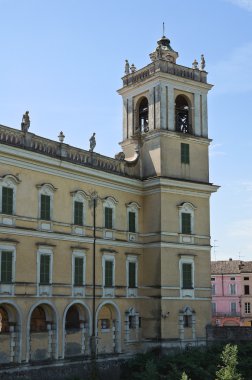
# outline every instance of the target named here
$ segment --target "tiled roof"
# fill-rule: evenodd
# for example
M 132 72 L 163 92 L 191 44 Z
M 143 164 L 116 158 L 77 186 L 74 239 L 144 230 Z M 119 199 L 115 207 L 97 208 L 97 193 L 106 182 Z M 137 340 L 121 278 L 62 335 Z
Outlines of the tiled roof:
M 212 275 L 217 274 L 229 274 L 248 273 L 252 273 L 252 261 L 231 260 L 227 260 L 225 261 L 212 261 L 211 264 L 211 271 Z
M 214 274 L 236 274 L 240 273 L 240 266 L 242 262 L 239 260 L 228 260 L 224 261 L 212 261 L 211 264 L 211 273 Z
M 241 273 L 252 273 L 252 261 L 243 261 L 241 267 Z

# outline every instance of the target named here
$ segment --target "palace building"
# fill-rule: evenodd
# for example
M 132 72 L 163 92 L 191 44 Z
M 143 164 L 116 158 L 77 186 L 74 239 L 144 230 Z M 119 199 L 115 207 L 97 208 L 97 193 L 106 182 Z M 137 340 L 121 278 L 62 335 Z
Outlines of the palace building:
M 28 112 L 24 115 L 20 130 L 0 125 L 0 363 L 19 363 L 90 355 L 93 349 L 99 354 L 134 353 L 158 346 L 165 348 L 189 344 L 204 344 L 206 335 L 205 328 L 211 321 L 211 287 L 209 198 L 219 188 L 209 182 L 209 145 L 211 141 L 208 136 L 207 95 L 212 86 L 208 84 L 203 55 L 200 65 L 195 60 L 192 68 L 177 64 L 178 53 L 171 48 L 169 39 L 163 36 L 150 56 L 150 63 L 138 70 L 126 61 L 122 87 L 118 90 L 123 102 L 123 133 L 122 150 L 114 159 L 95 153 L 95 135 L 90 141 L 90 152 L 65 144 L 64 135 L 60 133 L 58 142 L 32 134 Z

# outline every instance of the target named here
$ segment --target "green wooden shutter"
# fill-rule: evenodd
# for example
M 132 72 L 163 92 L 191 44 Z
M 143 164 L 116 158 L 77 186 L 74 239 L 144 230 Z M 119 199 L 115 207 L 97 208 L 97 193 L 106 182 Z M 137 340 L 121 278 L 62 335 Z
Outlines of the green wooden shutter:
M 4 283 L 11 283 L 12 281 L 12 252 L 10 251 L 2 251 L 1 256 L 1 282 Z
M 192 264 L 187 263 L 183 263 L 182 265 L 183 279 L 183 289 L 192 289 Z
M 108 207 L 105 207 L 105 228 L 111 229 L 113 228 L 112 219 L 113 209 Z
M 84 262 L 83 258 L 79 257 L 75 257 L 75 261 L 74 276 L 74 285 L 77 286 L 82 286 L 83 284 L 83 272 Z
M 50 256 L 48 255 L 41 255 L 40 258 L 40 284 L 49 284 L 50 282 Z
M 131 232 L 135 233 L 136 231 L 136 216 L 135 212 L 130 212 L 128 213 L 129 223 L 129 232 Z
M 189 144 L 181 143 L 181 163 L 189 164 L 190 163 L 189 152 Z
M 83 225 L 83 203 L 81 202 L 75 201 L 74 204 L 74 224 L 77 225 Z
M 13 213 L 13 189 L 11 188 L 3 187 L 2 190 L 2 213 L 10 215 L 14 214 Z
M 50 202 L 51 200 L 49 195 L 47 195 L 41 194 L 41 219 L 44 220 L 50 220 Z
M 113 285 L 113 262 L 108 260 L 106 261 L 105 262 L 105 287 L 112 287 Z
M 136 286 L 136 263 L 134 262 L 129 262 L 128 270 L 129 280 L 128 278 L 129 282 L 129 287 L 131 288 L 135 288 Z
M 182 213 L 182 233 L 185 234 L 191 234 L 191 214 L 187 213 Z

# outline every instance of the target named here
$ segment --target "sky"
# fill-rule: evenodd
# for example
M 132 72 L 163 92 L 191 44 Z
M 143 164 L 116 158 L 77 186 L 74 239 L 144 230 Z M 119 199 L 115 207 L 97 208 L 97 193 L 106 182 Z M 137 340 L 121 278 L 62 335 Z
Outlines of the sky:
M 150 63 L 149 55 L 156 47 L 156 42 L 162 35 L 162 24 L 165 23 L 165 34 L 171 41 L 172 48 L 179 52 L 178 64 L 190 67 L 195 58 L 200 62 L 200 55 L 204 52 L 208 74 L 208 82 L 214 84 L 208 98 L 209 136 L 213 140 L 210 150 L 210 182 L 222 187 L 211 197 L 211 223 L 212 259 L 223 260 L 230 258 L 252 261 L 252 158 L 252 76 L 252 0 L 143 0 L 128 1 L 116 0 L 93 1 L 79 0 L 0 0 L 0 124 L 19 129 L 23 113 L 29 109 L 31 121 L 30 132 L 55 140 L 62 129 L 66 137 L 65 143 L 89 150 L 89 137 L 96 131 L 96 152 L 112 157 L 121 150 L 118 144 L 122 139 L 122 101 L 116 91 L 121 87 L 125 58 L 140 68 Z

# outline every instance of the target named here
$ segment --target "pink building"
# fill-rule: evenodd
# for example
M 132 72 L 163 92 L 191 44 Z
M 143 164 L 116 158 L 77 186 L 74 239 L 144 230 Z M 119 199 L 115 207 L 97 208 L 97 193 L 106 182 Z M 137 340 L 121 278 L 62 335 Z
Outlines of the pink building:
M 229 261 L 213 261 L 211 264 L 211 269 L 212 277 L 211 275 L 212 293 L 212 322 L 214 325 L 225 326 L 242 326 L 244 321 L 241 314 L 242 297 L 244 293 L 242 283 L 243 278 L 241 272 L 243 261 L 229 259 Z

